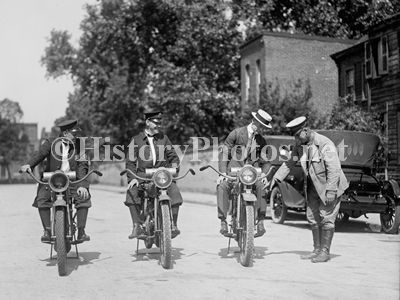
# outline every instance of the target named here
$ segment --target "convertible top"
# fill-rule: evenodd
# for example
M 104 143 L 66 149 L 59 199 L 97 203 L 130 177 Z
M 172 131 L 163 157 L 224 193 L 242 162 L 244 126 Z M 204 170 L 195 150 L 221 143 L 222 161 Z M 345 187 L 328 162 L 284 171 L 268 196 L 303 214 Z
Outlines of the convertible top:
M 359 168 L 373 168 L 374 157 L 380 143 L 380 138 L 376 134 L 355 131 L 335 130 L 317 130 L 317 132 L 331 139 L 336 146 L 341 160 L 342 167 Z M 285 146 L 288 148 L 296 143 L 293 136 L 266 136 L 267 144 L 270 145 L 273 150 L 269 151 L 267 157 L 270 158 L 275 158 L 270 162 L 274 165 L 280 165 L 283 160 L 279 160 L 279 153 L 280 147 Z M 277 151 L 275 154 L 270 151 Z

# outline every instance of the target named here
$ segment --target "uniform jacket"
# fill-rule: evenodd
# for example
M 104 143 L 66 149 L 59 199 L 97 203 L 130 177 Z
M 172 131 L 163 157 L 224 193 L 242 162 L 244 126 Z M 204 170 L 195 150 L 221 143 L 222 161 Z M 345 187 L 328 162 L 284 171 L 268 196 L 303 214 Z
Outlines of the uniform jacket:
M 307 145 L 294 146 L 290 159 L 282 164 L 273 177 L 283 181 L 290 171 L 296 164 L 297 161 L 300 157 L 300 164 L 305 174 L 307 174 L 307 160 L 308 162 L 308 173 L 320 198 L 325 205 L 326 201 L 326 191 L 336 191 L 337 197 L 341 196 L 348 187 L 349 185 L 347 180 L 341 168 L 341 165 L 335 145 L 330 139 L 320 134 L 314 132 L 314 138 L 308 148 Z
M 244 152 L 249 138 L 247 126 L 235 129 L 229 134 L 220 150 L 219 155 L 219 162 L 218 166 L 220 172 L 227 173 L 233 167 L 243 167 L 245 164 L 245 158 L 243 152 Z M 267 145 L 265 138 L 260 135 L 261 134 L 256 134 L 254 137 L 256 144 L 249 150 L 247 155 L 248 159 L 247 163 L 252 165 L 256 167 L 260 167 L 263 173 L 267 173 L 271 165 L 266 159 L 266 148 L 263 147 Z M 265 154 L 261 155 L 262 148 Z
M 45 160 L 46 160 L 44 171 L 47 172 L 52 172 L 60 169 L 61 165 L 61 159 L 56 157 L 55 158 L 56 153 L 53 155 L 51 150 L 52 144 L 56 138 L 53 137 L 45 140 L 40 147 L 38 151 L 34 153 L 28 163 L 32 169 L 40 163 Z M 79 179 L 84 177 L 88 173 L 89 165 L 87 161 L 75 161 L 75 155 L 70 155 L 69 163 L 71 171 L 76 171 L 76 178 Z M 82 187 L 89 188 L 89 182 L 87 179 L 78 184 L 78 187 Z M 72 151 L 74 151 L 74 147 L 70 147 L 70 153 L 73 154 Z M 79 149 L 75 149 L 75 154 L 79 153 Z
M 148 138 L 144 132 L 142 132 L 132 138 L 131 143 L 130 141 L 126 162 L 126 168 L 130 170 L 134 173 L 143 176 L 146 168 L 172 167 L 172 163 L 179 167 L 179 158 L 174 149 L 171 142 L 167 136 L 161 132 L 155 135 L 153 140 L 156 156 L 156 162 L 153 166 L 153 161 L 151 158 L 151 150 Z M 134 178 L 131 174 L 127 173 L 128 183 Z

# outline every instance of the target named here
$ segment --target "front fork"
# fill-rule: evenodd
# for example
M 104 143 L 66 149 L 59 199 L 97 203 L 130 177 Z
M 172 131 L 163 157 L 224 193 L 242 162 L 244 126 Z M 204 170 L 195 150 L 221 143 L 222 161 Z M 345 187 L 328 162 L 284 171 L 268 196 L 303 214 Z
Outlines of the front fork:
M 62 194 L 56 194 L 55 197 L 55 201 L 52 207 L 51 208 L 51 236 L 53 240 L 55 236 L 55 212 L 57 208 L 63 207 L 67 220 L 67 228 L 66 237 L 67 239 L 71 239 L 73 235 L 73 223 L 71 211 L 71 204 L 67 203 L 65 199 L 66 195 Z
M 159 203 L 162 202 L 168 201 L 168 206 L 169 206 L 171 225 L 173 221 L 172 216 L 171 203 L 170 198 L 167 194 L 167 190 L 160 190 L 160 194 L 159 196 L 155 198 L 155 203 L 154 212 L 155 218 L 154 216 L 155 226 L 156 232 L 160 232 L 160 230 L 158 222 L 158 215 Z

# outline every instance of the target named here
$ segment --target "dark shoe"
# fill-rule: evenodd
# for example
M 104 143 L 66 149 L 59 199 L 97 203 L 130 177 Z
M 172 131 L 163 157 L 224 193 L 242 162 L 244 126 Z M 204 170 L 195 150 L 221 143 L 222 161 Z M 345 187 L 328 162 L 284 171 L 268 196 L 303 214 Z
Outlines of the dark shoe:
M 265 229 L 263 221 L 259 221 L 257 225 L 257 231 L 255 235 L 253 236 L 256 237 L 260 237 L 264 235 L 266 231 L 266 229 Z
M 309 254 L 305 255 L 302 255 L 300 256 L 302 260 L 312 259 L 318 256 L 321 251 L 320 249 L 314 249 L 314 251 Z
M 171 228 L 172 230 L 171 234 L 171 238 L 174 238 L 180 234 L 180 231 L 177 226 L 173 224 Z
M 45 229 L 43 235 L 42 237 L 41 235 L 41 242 L 45 243 L 49 243 L 51 240 L 51 230 L 49 229 Z
M 226 235 L 228 232 L 229 231 L 228 228 L 227 222 L 224 220 L 222 220 L 221 223 L 220 233 L 223 235 Z
M 311 259 L 311 260 L 313 263 L 328 262 L 326 261 L 330 260 L 330 256 L 328 252 L 324 248 L 317 256 Z
M 133 227 L 132 233 L 127 237 L 130 239 L 136 238 L 141 235 L 142 235 L 142 229 L 140 225 L 141 224 L 135 223 Z
M 90 236 L 86 234 L 84 228 L 78 228 L 78 232 L 77 241 L 79 242 L 90 241 Z

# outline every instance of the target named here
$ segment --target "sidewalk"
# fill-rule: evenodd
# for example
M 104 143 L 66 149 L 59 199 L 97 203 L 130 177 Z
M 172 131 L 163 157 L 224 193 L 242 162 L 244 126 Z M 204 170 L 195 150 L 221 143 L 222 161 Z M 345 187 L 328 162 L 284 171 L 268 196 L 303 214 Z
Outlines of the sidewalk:
M 185 191 L 181 191 L 182 196 L 184 200 L 184 202 L 204 205 L 211 206 L 216 206 L 216 195 L 209 194 L 205 193 L 189 192 Z M 125 187 L 109 185 L 101 184 L 91 184 L 90 188 L 94 190 L 100 190 L 117 193 L 121 194 L 125 194 L 127 188 Z

